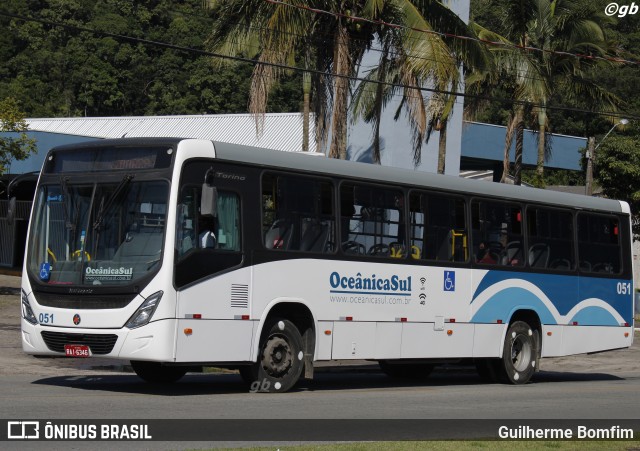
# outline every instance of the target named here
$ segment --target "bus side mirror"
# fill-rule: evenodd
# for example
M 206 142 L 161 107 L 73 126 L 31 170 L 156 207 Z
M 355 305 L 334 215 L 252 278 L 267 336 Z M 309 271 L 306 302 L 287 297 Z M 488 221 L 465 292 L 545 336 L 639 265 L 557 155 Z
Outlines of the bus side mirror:
M 202 216 L 217 217 L 217 197 L 218 199 L 217 189 L 213 186 L 211 186 L 205 182 L 202 187 L 201 196 L 200 213 Z
M 16 197 L 12 197 L 9 201 L 8 206 L 7 217 L 7 221 L 8 225 L 12 226 L 13 225 L 15 220 L 16 202 Z

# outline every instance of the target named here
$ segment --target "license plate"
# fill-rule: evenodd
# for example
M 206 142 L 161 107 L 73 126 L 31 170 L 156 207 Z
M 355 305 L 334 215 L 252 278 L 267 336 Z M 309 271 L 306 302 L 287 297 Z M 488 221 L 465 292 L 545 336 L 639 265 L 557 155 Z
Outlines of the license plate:
M 65 355 L 68 357 L 76 357 L 85 358 L 91 356 L 91 352 L 89 346 L 85 345 L 66 344 L 64 345 Z

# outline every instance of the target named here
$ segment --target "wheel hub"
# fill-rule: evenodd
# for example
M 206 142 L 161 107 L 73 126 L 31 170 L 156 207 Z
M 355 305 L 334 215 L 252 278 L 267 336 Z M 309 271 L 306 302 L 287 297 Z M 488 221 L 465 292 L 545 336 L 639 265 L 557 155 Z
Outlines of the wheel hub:
M 292 358 L 291 349 L 287 341 L 283 337 L 275 336 L 269 338 L 264 348 L 262 363 L 264 369 L 271 377 L 280 377 L 288 372 L 292 365 L 293 360 Z
M 518 371 L 523 371 L 527 368 L 530 363 L 531 349 L 531 345 L 529 341 L 521 335 L 517 335 L 514 339 L 511 348 L 511 355 L 512 361 L 514 368 Z

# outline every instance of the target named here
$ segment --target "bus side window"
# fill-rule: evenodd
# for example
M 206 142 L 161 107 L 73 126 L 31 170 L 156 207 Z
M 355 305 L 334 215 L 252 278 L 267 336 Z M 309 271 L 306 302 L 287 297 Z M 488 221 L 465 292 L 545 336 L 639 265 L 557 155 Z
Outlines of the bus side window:
M 526 263 L 523 246 L 522 210 L 521 205 L 503 202 L 476 200 L 472 202 L 472 229 L 474 262 L 481 264 L 497 264 L 505 266 L 522 266 Z
M 620 225 L 617 217 L 580 212 L 578 215 L 578 245 L 579 265 L 582 272 L 618 274 L 621 272 L 622 250 L 620 243 Z
M 262 223 L 263 243 L 266 249 L 323 253 L 332 252 L 335 229 L 335 217 L 333 203 L 333 186 L 331 182 L 323 180 L 293 176 L 285 174 L 265 173 L 262 179 Z
M 396 188 L 375 186 L 363 184 L 354 185 L 345 183 L 341 187 L 340 193 L 341 217 L 341 249 L 346 254 L 354 254 L 398 259 L 407 257 L 406 246 L 406 237 L 405 204 L 404 193 Z
M 463 198 L 438 194 L 412 192 L 410 196 L 410 222 L 412 257 L 429 260 L 464 262 L 469 259 L 469 241 L 466 226 L 466 215 L 465 202 Z
M 527 228 L 529 248 L 528 262 L 531 267 L 544 268 L 559 271 L 571 270 L 575 268 L 573 228 L 573 216 L 571 212 L 554 209 L 533 207 L 528 207 L 527 212 Z

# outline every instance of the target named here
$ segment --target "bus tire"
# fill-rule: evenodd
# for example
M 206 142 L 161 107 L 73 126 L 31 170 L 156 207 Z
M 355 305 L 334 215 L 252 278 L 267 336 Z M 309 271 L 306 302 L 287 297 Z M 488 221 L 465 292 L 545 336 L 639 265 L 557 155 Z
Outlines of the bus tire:
M 134 371 L 140 378 L 149 383 L 158 384 L 168 384 L 176 382 L 186 374 L 188 368 L 182 367 L 163 366 L 160 362 L 134 361 L 130 361 L 131 365 Z
M 241 375 L 245 381 L 250 383 L 250 392 L 263 392 L 270 393 L 285 392 L 292 388 L 299 380 L 304 366 L 304 355 L 301 335 L 296 326 L 288 320 L 280 318 L 272 318 L 266 323 L 261 337 L 257 362 L 250 366 L 241 369 Z
M 418 363 L 403 363 L 395 364 L 382 360 L 378 362 L 383 373 L 392 378 L 417 379 L 425 379 L 429 377 L 435 366 L 434 364 Z
M 509 384 L 523 384 L 528 383 L 535 371 L 539 354 L 537 349 L 538 341 L 535 335 L 538 331 L 534 331 L 530 325 L 522 321 L 515 321 L 509 327 L 504 341 L 503 356 L 498 365 L 498 375 L 501 382 Z

